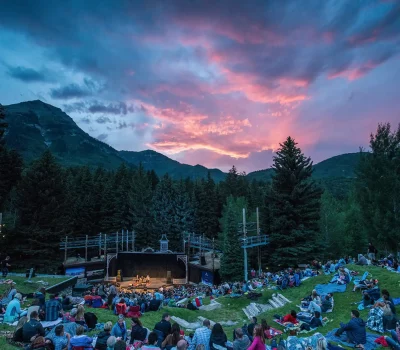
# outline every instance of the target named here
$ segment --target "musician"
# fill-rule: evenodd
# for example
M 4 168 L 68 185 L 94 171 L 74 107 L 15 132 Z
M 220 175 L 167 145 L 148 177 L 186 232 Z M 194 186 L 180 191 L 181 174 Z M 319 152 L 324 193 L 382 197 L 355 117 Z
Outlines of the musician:
M 150 277 L 151 276 L 147 275 L 146 280 L 147 283 L 150 283 Z

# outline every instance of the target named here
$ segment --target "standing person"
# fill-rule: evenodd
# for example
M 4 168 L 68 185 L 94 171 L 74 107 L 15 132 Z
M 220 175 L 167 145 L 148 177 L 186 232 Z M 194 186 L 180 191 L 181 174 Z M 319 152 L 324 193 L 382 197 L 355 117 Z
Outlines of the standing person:
M 254 329 L 253 338 L 252 344 L 249 346 L 248 350 L 265 350 L 265 339 L 262 327 L 261 325 L 256 325 Z
M 2 262 L 2 277 L 5 278 L 6 278 L 9 272 L 9 267 L 11 267 L 10 261 L 10 257 L 8 255 Z
M 369 243 L 368 248 L 368 258 L 372 261 L 373 261 L 377 258 L 375 256 L 376 250 L 376 248 L 371 244 L 373 243 Z
M 190 350 L 194 350 L 200 345 L 204 346 L 204 350 L 210 350 L 210 346 L 209 346 L 211 334 L 210 325 L 210 321 L 206 319 L 203 322 L 203 327 L 199 328 L 196 330 L 189 348 Z

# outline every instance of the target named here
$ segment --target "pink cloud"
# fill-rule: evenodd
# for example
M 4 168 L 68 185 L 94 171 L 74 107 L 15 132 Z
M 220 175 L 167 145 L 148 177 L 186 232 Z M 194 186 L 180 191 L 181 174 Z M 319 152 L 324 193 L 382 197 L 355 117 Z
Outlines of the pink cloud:
M 358 79 L 366 75 L 367 74 L 376 67 L 378 66 L 378 63 L 373 62 L 369 61 L 357 67 L 355 67 L 347 69 L 334 73 L 329 74 L 328 77 L 330 79 L 340 78 L 344 78 L 350 81 L 353 81 Z

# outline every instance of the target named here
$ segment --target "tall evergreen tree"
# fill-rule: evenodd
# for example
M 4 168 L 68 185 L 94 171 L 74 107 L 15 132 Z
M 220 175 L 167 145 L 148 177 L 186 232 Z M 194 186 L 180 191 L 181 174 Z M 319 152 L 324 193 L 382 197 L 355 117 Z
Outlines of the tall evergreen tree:
M 222 219 L 222 225 L 223 229 L 222 234 L 222 240 L 223 254 L 221 260 L 220 274 L 223 280 L 228 281 L 234 281 L 243 280 L 244 276 L 244 265 L 243 252 L 240 243 L 238 231 L 238 215 L 237 204 L 232 196 L 228 197 L 226 205 L 224 207 L 224 213 Z
M 66 191 L 63 171 L 56 162 L 50 151 L 46 151 L 40 159 L 36 160 L 26 172 L 22 178 L 18 191 L 18 211 L 19 215 L 18 236 L 18 244 L 16 249 L 27 254 L 40 257 L 47 256 L 55 256 L 59 251 L 59 244 L 60 240 L 66 233 L 67 222 Z
M 204 234 L 207 238 L 213 238 L 217 237 L 219 229 L 218 215 L 217 211 L 218 207 L 215 183 L 211 177 L 210 173 L 208 173 L 207 180 L 202 179 L 201 181 L 196 183 L 195 190 L 195 195 L 196 229 L 196 233 L 202 235 Z
M 319 229 L 320 207 L 320 199 L 322 192 L 311 178 L 312 172 L 312 160 L 304 156 L 297 144 L 292 138 L 288 137 L 277 152 L 275 157 L 273 166 L 275 173 L 272 180 L 271 192 L 269 198 L 272 218 L 273 217 L 270 248 L 272 262 L 276 264 L 294 264 L 308 261 L 317 254 L 318 246 L 317 236 Z
M 161 239 L 161 234 L 166 234 L 169 240 L 169 246 L 171 250 L 180 250 L 182 246 L 182 237 L 183 233 L 180 230 L 176 214 L 176 205 L 177 191 L 171 178 L 166 173 L 157 185 L 155 193 L 153 197 L 152 205 L 152 209 L 154 220 L 154 229 L 158 234 Z
M 363 225 L 360 229 L 364 230 L 369 240 L 373 241 L 376 246 L 389 251 L 397 252 L 400 247 L 400 138 L 400 124 L 396 130 L 392 131 L 389 123 L 386 124 L 379 124 L 376 134 L 371 134 L 370 139 L 370 143 L 371 153 L 363 154 L 360 160 L 359 165 L 356 171 L 357 176 L 356 183 L 356 193 L 362 216 L 362 221 Z
M 152 213 L 152 178 L 150 173 L 146 172 L 141 163 L 135 172 L 132 179 L 132 187 L 131 196 L 132 206 L 133 228 L 135 232 L 135 248 L 144 248 L 150 246 L 156 247 L 156 243 L 159 238 L 153 228 L 154 224 Z

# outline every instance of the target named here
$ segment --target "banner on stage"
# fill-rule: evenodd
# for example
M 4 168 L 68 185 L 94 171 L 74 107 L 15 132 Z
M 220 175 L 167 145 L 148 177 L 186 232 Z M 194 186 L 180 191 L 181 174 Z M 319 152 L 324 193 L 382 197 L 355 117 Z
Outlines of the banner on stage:
M 213 273 L 206 271 L 202 271 L 202 273 L 201 282 L 206 285 L 212 286 L 213 284 Z

